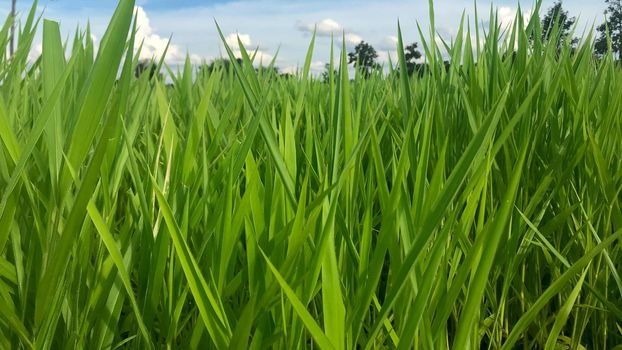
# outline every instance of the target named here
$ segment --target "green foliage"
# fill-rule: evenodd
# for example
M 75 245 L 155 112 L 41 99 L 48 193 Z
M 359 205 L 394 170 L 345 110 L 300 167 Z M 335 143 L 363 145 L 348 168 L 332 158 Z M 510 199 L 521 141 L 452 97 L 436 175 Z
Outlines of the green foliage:
M 622 59 L 622 0 L 605 0 L 605 2 L 608 6 L 606 12 L 605 10 L 606 21 L 597 28 L 599 35 L 595 43 L 595 49 L 596 53 L 602 56 L 609 51 L 609 45 L 611 45 L 611 50 L 613 54 L 617 56 L 618 59 Z
M 423 57 L 421 53 L 418 49 L 418 43 L 414 42 L 406 46 L 404 53 L 405 57 L 405 61 L 409 75 L 412 75 L 416 71 L 419 65 L 416 61 Z
M 376 62 L 378 55 L 375 49 L 368 43 L 362 41 L 356 45 L 353 52 L 348 53 L 348 64 L 354 64 L 354 66 L 361 75 L 365 78 L 370 77 L 372 73 L 380 68 L 380 65 Z
M 231 62 L 229 59 L 223 58 L 219 58 L 221 59 L 216 59 L 212 61 L 206 66 L 200 66 L 208 72 L 212 72 L 217 69 L 219 68 L 224 70 L 227 71 L 232 68 L 231 67 Z M 242 64 L 242 59 L 238 58 L 237 57 L 236 61 L 238 64 Z
M 542 21 L 542 35 L 543 41 L 556 41 L 559 48 L 563 47 L 564 42 L 568 41 L 573 46 L 577 44 L 578 39 L 572 37 L 572 29 L 576 22 L 576 17 L 570 17 L 567 11 L 563 9 L 562 1 L 559 0 L 550 8 L 547 11 Z
M 316 37 L 311 40 L 304 65 L 294 76 L 279 75 L 273 63 L 258 68 L 252 52 L 227 46 L 225 59 L 193 68 L 189 60 L 175 73 L 160 60 L 144 66 L 136 56 L 132 22 L 133 0 L 121 0 L 96 55 L 90 33 L 77 31 L 67 56 L 58 23 L 43 20 L 43 55 L 35 61 L 27 60 L 38 23 L 34 5 L 22 24 L 14 57 L 0 56 L 0 349 L 226 349 L 301 348 L 496 349 L 533 348 L 614 349 L 622 347 L 622 100 L 622 72 L 612 59 L 595 59 L 590 41 L 548 40 L 565 34 L 563 26 L 546 27 L 535 13 L 526 25 L 521 14 L 506 32 L 493 19 L 486 31 L 463 20 L 452 43 L 420 42 L 427 64 L 415 74 L 408 74 L 420 46 L 405 45 L 398 25 L 398 63 L 388 76 L 375 72 L 373 48 L 361 46 L 353 61 L 343 42 L 336 62 L 332 54 L 323 79 L 310 74 Z M 0 49 L 8 47 L 11 19 L 0 30 Z M 355 62 L 366 79 L 350 78 L 348 62 Z
M 134 69 L 134 73 L 136 78 L 140 78 L 141 74 L 142 75 L 146 73 L 150 80 L 156 78 L 163 79 L 163 74 L 157 74 L 158 70 L 158 66 L 155 62 L 147 60 L 140 60 Z
M 332 76 L 336 76 L 338 73 L 335 69 L 331 68 L 331 64 L 330 63 L 326 63 L 324 67 L 324 70 L 321 75 L 321 81 L 325 83 L 327 83 L 331 80 L 330 79 L 332 73 Z

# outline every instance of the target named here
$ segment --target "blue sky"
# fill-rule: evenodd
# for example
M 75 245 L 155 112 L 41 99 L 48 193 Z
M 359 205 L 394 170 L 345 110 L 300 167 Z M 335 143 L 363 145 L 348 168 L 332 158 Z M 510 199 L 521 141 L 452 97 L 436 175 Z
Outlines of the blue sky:
M 303 63 L 310 38 L 310 31 L 317 24 L 318 35 L 312 68 L 318 73 L 329 58 L 331 32 L 341 37 L 341 32 L 346 32 L 346 44 L 350 48 L 361 39 L 370 42 L 380 54 L 380 60 L 386 62 L 388 57 L 395 55 L 395 39 L 397 20 L 401 22 L 403 34 L 406 42 L 419 41 L 416 24 L 420 24 L 423 29 L 428 28 L 428 0 L 399 0 L 395 1 L 371 0 L 260 0 L 210 1 L 188 0 L 137 0 L 139 14 L 140 38 L 144 40 L 148 50 L 142 54 L 146 57 L 160 53 L 168 38 L 172 36 L 172 50 L 166 60 L 172 65 L 179 64 L 189 53 L 194 62 L 208 61 L 222 54 L 223 49 L 214 24 L 214 19 L 218 22 L 229 39 L 234 39 L 237 33 L 248 48 L 259 50 L 259 57 L 269 61 L 278 49 L 277 63 L 280 68 L 288 71 Z M 39 10 L 44 12 L 44 17 L 59 21 L 66 36 L 75 31 L 76 26 L 84 27 L 90 21 L 96 39 L 102 36 L 117 1 L 112 0 L 39 0 Z M 439 34 L 448 39 L 456 33 L 462 12 L 473 19 L 474 9 L 473 0 L 435 0 L 436 26 Z M 602 21 L 605 0 L 565 0 L 564 5 L 573 16 L 579 16 L 579 32 Z M 510 21 L 518 9 L 517 1 L 497 0 L 492 2 L 477 0 L 479 12 L 487 14 L 491 5 L 496 8 L 502 21 Z M 22 14 L 32 5 L 32 1 L 18 0 L 19 9 Z M 0 15 L 4 17 L 8 12 L 8 0 L 2 0 Z M 528 1 L 521 4 L 522 12 L 529 12 L 534 3 Z M 553 1 L 545 0 L 544 8 L 549 7 Z

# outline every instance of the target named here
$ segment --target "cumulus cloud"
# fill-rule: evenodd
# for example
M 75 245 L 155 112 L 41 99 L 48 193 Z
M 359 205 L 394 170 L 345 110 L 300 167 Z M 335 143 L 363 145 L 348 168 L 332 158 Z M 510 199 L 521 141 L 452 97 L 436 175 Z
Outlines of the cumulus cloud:
M 229 33 L 225 38 L 225 43 L 230 47 L 234 54 L 236 58 L 241 58 L 242 56 L 239 46 L 238 39 L 242 44 L 250 57 L 255 57 L 253 63 L 256 65 L 267 65 L 273 60 L 274 56 L 262 50 L 258 47 L 252 48 L 253 42 L 250 35 L 246 34 L 236 33 Z
M 310 66 L 310 70 L 314 72 L 321 72 L 325 70 L 326 62 L 320 61 L 312 61 Z
M 247 34 L 231 33 L 225 37 L 225 41 L 229 47 L 233 48 L 237 48 L 239 47 L 238 42 L 238 37 L 240 41 L 245 47 L 245 48 L 252 45 L 251 37 Z
M 300 31 L 309 33 L 313 33 L 314 29 L 316 31 L 316 35 L 321 36 L 330 36 L 333 34 L 337 34 L 343 31 L 344 29 L 338 22 L 330 18 L 326 18 L 314 23 L 308 23 L 298 22 L 297 27 Z
M 151 26 L 150 19 L 142 6 L 136 6 L 135 10 L 137 29 L 136 38 L 137 46 L 142 44 L 142 48 L 140 52 L 140 60 L 160 59 L 164 54 L 166 49 L 166 56 L 165 61 L 170 64 L 178 64 L 183 63 L 186 57 L 179 46 L 172 44 L 168 45 L 169 39 L 161 37 Z M 192 63 L 200 63 L 201 59 L 199 55 L 190 55 L 190 59 Z
M 518 13 L 517 9 L 512 7 L 502 6 L 497 8 L 498 21 L 502 28 L 503 29 L 507 29 L 511 27 L 514 23 L 514 21 Z M 530 17 L 530 13 L 531 12 L 527 11 L 522 13 L 525 24 L 528 23 Z
M 378 54 L 377 61 L 381 63 L 388 63 L 389 61 L 389 56 L 390 58 L 392 63 L 396 65 L 397 59 L 397 51 L 393 50 L 391 51 L 378 51 L 377 54 Z
M 43 48 L 42 45 L 42 43 L 38 43 L 38 44 L 32 46 L 30 51 L 28 55 L 28 61 L 30 62 L 34 62 L 41 56 Z
M 380 50 L 395 50 L 397 49 L 398 39 L 396 36 L 390 35 L 391 36 L 386 36 L 378 46 Z
M 253 60 L 254 65 L 267 65 L 273 60 L 274 56 L 264 51 L 257 49 L 258 50 L 253 50 L 248 52 L 249 56 L 252 58 L 254 54 L 254 62 Z M 241 58 L 241 53 L 239 52 L 234 52 L 237 58 Z
M 347 29 L 339 23 L 331 18 L 326 18 L 314 23 L 308 22 L 298 22 L 296 25 L 299 31 L 309 34 L 315 31 L 317 36 L 326 37 L 333 36 L 340 41 L 344 36 L 346 44 L 358 44 L 363 40 L 361 36 Z
M 350 33 L 346 33 L 345 36 L 345 42 L 348 44 L 357 44 L 364 40 L 362 38 L 362 37 L 356 34 Z
M 378 52 L 378 56 L 377 60 L 381 63 L 388 63 L 390 57 L 391 62 L 395 65 L 398 59 L 397 56 L 397 49 L 398 37 L 391 35 L 385 37 L 375 46 L 379 48 Z

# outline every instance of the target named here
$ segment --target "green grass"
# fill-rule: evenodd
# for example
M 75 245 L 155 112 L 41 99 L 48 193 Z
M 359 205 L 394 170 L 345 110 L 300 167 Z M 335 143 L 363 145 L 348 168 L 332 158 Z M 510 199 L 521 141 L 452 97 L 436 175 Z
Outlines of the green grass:
M 485 31 L 480 22 L 463 19 L 456 39 L 439 46 L 432 36 L 422 43 L 429 65 L 422 75 L 407 76 L 403 54 L 388 76 L 379 72 L 366 79 L 341 68 L 324 83 L 309 73 L 315 42 L 312 38 L 304 67 L 293 79 L 277 75 L 270 69 L 253 69 L 253 53 L 240 48 L 244 62 L 209 72 L 187 64 L 176 73 L 158 62 L 169 81 L 134 75 L 136 59 L 131 0 L 121 0 L 96 55 L 89 31 L 78 31 L 71 43 L 63 43 L 57 23 L 39 20 L 34 10 L 23 19 L 15 57 L 6 58 L 10 18 L 0 31 L 0 349 L 284 348 L 513 349 L 619 349 L 622 344 L 622 194 L 622 73 L 612 55 L 594 58 L 590 32 L 575 49 L 542 42 L 536 15 L 526 24 L 520 14 L 512 28 L 503 29 L 493 20 Z M 43 54 L 36 62 L 27 61 L 37 28 L 43 31 Z M 346 66 L 346 48 L 335 47 L 340 59 L 330 63 L 331 69 Z M 443 56 L 460 63 L 445 69 Z

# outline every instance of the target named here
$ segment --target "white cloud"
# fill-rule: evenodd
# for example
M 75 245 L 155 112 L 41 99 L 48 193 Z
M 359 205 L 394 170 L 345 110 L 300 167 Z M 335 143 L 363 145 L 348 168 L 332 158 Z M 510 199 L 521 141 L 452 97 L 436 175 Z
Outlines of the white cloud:
M 345 34 L 345 39 L 346 43 L 353 44 L 357 44 L 364 40 L 362 38 L 362 37 L 356 34 L 348 33 Z
M 514 8 L 502 6 L 498 8 L 497 12 L 498 18 L 499 23 L 503 26 L 504 29 L 512 25 L 516 16 L 517 12 Z
M 498 21 L 502 28 L 503 29 L 510 29 L 514 23 L 515 20 L 518 14 L 518 10 L 515 8 L 506 6 L 502 6 L 497 8 Z M 525 10 L 522 14 L 525 25 L 529 22 L 530 16 L 530 12 Z
M 381 50 L 396 50 L 398 42 L 398 38 L 395 36 L 389 35 L 391 36 L 386 36 L 378 46 Z
M 258 65 L 267 65 L 273 60 L 274 56 L 262 50 L 258 47 L 250 47 L 253 42 L 250 35 L 247 34 L 231 33 L 225 37 L 225 42 L 230 48 L 233 52 L 236 58 L 241 58 L 242 56 L 241 51 L 239 47 L 238 38 L 247 52 L 250 58 L 254 58 L 253 64 Z
M 245 47 L 253 45 L 252 44 L 251 37 L 247 34 L 231 33 L 225 37 L 225 41 L 227 45 L 233 49 L 233 48 L 237 48 L 239 47 L 238 42 L 238 37 L 240 41 Z
M 377 52 L 378 56 L 377 60 L 381 63 L 388 63 L 389 61 L 389 57 L 391 58 L 391 62 L 394 64 L 398 63 L 397 62 L 397 51 L 392 50 L 394 51 L 379 51 Z
M 310 70 L 313 74 L 317 74 L 322 73 L 325 69 L 326 63 L 322 61 L 312 61 L 310 65 Z
M 299 22 L 297 26 L 300 31 L 312 33 L 315 29 L 317 36 L 330 36 L 334 34 L 338 34 L 344 30 L 342 26 L 336 21 L 330 18 L 326 18 L 316 23 L 305 23 Z
M 273 60 L 274 56 L 264 51 L 260 50 L 251 50 L 253 51 L 248 51 L 248 54 L 251 59 L 255 56 L 253 61 L 254 65 L 262 65 L 264 66 L 269 65 L 272 60 Z M 234 53 L 237 58 L 241 58 L 241 52 L 239 51 L 234 51 Z
M 165 61 L 169 64 L 180 64 L 184 62 L 186 58 L 186 54 L 184 54 L 179 46 L 172 44 L 169 45 L 169 39 L 161 37 L 151 26 L 149 17 L 142 6 L 136 6 L 135 9 L 137 31 L 136 38 L 137 47 L 142 44 L 139 58 L 142 60 L 159 60 L 164 54 L 166 49 L 166 56 Z M 201 63 L 201 58 L 197 55 L 190 55 L 190 59 L 192 63 Z
M 194 64 L 202 63 L 202 62 L 204 59 L 200 56 L 196 54 L 189 54 L 189 58 L 191 63 Z
M 358 44 L 363 40 L 361 36 L 347 29 L 336 21 L 330 18 L 325 18 L 316 23 L 304 22 L 298 22 L 297 25 L 298 30 L 304 33 L 313 33 L 315 31 L 317 36 L 326 37 L 333 36 L 340 41 L 344 36 L 346 44 Z
M 38 44 L 32 46 L 30 51 L 28 55 L 28 61 L 33 63 L 41 56 L 43 48 L 42 45 L 42 43 L 38 43 Z

